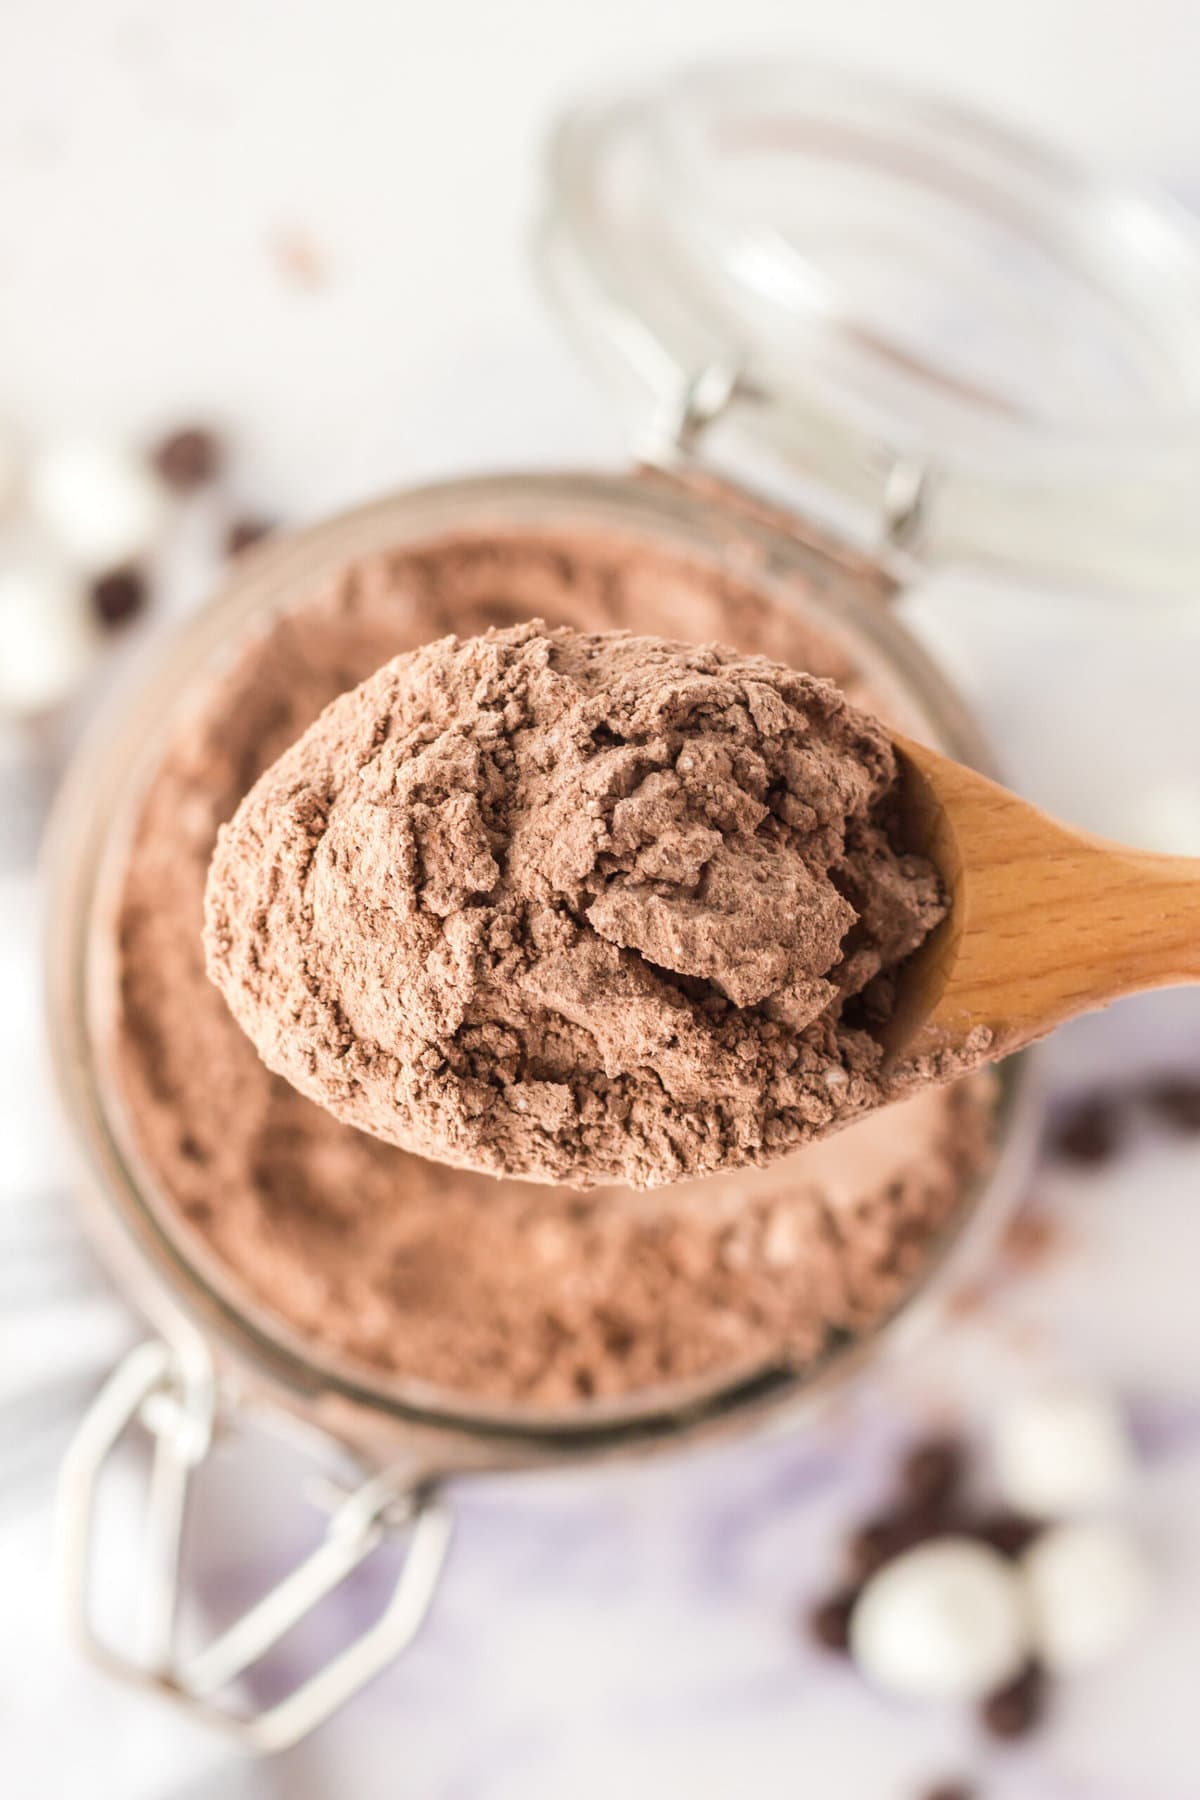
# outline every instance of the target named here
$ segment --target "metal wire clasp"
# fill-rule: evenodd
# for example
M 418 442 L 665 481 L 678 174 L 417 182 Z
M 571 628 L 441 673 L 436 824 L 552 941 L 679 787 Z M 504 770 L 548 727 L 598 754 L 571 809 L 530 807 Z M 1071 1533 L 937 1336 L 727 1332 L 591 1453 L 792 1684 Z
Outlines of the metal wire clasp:
M 654 409 L 635 447 L 636 460 L 649 467 L 671 468 L 693 457 L 702 434 L 726 413 L 743 387 L 744 377 L 740 361 L 733 359 L 723 359 L 707 363 L 682 378 Z
M 59 1560 L 63 1598 L 69 1626 L 87 1656 L 116 1678 L 163 1693 L 193 1715 L 230 1733 L 246 1747 L 263 1753 L 289 1747 L 323 1722 L 412 1642 L 429 1612 L 453 1531 L 450 1511 L 433 1489 L 410 1490 L 390 1472 L 372 1476 L 343 1498 L 332 1513 L 320 1545 L 213 1641 L 185 1656 L 177 1646 L 183 1525 L 191 1477 L 209 1451 L 217 1416 L 218 1392 L 207 1358 L 186 1357 L 159 1340 L 140 1345 L 120 1364 L 90 1408 L 67 1454 L 59 1487 Z M 367 1558 L 389 1531 L 408 1531 L 408 1552 L 389 1599 L 373 1624 L 275 1704 L 260 1710 L 219 1699 Z M 139 1604 L 136 1650 L 130 1654 L 113 1646 L 95 1628 L 91 1598 L 96 1490 L 101 1472 L 126 1430 L 139 1423 L 153 1439 L 138 1586 Z
M 716 357 L 676 376 L 660 396 L 634 446 L 637 462 L 645 469 L 677 476 L 701 472 L 706 479 L 722 482 L 728 496 L 756 513 L 772 507 L 776 525 L 790 536 L 809 536 L 820 529 L 796 509 L 795 497 L 772 502 L 758 483 L 752 491 L 744 488 L 736 469 L 724 475 L 718 465 L 701 462 L 700 454 L 707 432 L 721 423 L 739 402 L 763 403 L 769 398 L 740 357 Z M 880 444 L 870 453 L 867 472 L 879 509 L 877 527 L 879 548 L 909 556 L 920 553 L 928 527 L 931 505 L 936 496 L 937 473 L 926 457 Z M 852 552 L 849 542 L 830 538 L 829 549 L 840 559 L 867 553 Z

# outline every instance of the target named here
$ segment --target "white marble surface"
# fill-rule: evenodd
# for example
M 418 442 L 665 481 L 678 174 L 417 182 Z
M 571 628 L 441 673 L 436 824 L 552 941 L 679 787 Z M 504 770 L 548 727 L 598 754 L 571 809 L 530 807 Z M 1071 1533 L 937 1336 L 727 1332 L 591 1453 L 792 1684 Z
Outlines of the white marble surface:
M 257 1768 L 77 1666 L 50 1607 L 49 1477 L 64 1429 L 127 1329 L 117 1306 L 80 1297 L 86 1276 L 58 1208 L 66 1170 L 39 1037 L 35 947 L 40 905 L 30 861 L 44 783 L 6 746 L 0 840 L 0 1244 L 0 1748 L 12 1800 L 84 1794 L 106 1800 L 252 1794 L 356 1800 L 570 1800 L 819 1796 L 823 1800 L 905 1800 L 936 1776 L 971 1772 L 997 1800 L 1192 1800 L 1200 1791 L 1194 1688 L 1200 1660 L 1200 1146 L 1140 1127 L 1126 1158 L 1095 1177 L 1043 1172 L 1035 1198 L 1057 1221 L 1056 1253 L 1037 1269 L 1004 1273 L 987 1307 L 872 1383 L 818 1432 L 593 1476 L 498 1482 L 463 1494 L 460 1536 L 434 1622 L 412 1657 L 303 1750 Z M 7 0 L 0 17 L 0 406 L 35 432 L 72 425 L 144 431 L 197 411 L 227 423 L 243 451 L 237 480 L 254 506 L 299 520 L 396 481 L 467 467 L 617 458 L 621 435 L 545 322 L 524 259 L 537 142 L 551 107 L 596 74 L 707 51 L 797 40 L 797 10 L 763 0 L 696 0 L 687 8 L 612 0 L 599 10 L 518 0 L 496 7 L 305 0 Z M 887 1705 L 806 1648 L 793 1619 L 826 1580 L 840 1525 L 883 1492 L 890 1450 L 928 1417 L 954 1413 L 981 1435 L 1002 1392 L 1064 1366 L 1103 1376 L 1128 1397 L 1145 1459 L 1135 1506 L 1162 1577 L 1155 1617 L 1138 1647 L 1059 1692 L 1052 1725 L 1027 1747 L 987 1755 L 960 1715 Z M 1194 728 L 1196 644 L 1070 621 L 1016 622 L 1002 607 L 966 608 L 949 588 L 922 604 L 920 618 L 984 710 L 1020 784 L 1089 824 L 1200 849 L 1200 752 Z M 1200 129 L 1193 98 L 1200 20 L 1187 0 L 1017 0 L 985 12 L 940 0 L 849 0 L 803 22 L 807 42 L 927 76 L 1194 195 L 1200 194 Z M 1054 1088 L 1171 1062 L 1200 1069 L 1200 1001 L 1178 996 L 1124 1007 L 1062 1036 L 1047 1059 Z M 214 1595 L 251 1583 L 288 1471 L 257 1473 L 254 1507 L 209 1534 L 203 1556 Z M 280 242 L 311 243 L 327 278 L 307 288 L 280 271 Z

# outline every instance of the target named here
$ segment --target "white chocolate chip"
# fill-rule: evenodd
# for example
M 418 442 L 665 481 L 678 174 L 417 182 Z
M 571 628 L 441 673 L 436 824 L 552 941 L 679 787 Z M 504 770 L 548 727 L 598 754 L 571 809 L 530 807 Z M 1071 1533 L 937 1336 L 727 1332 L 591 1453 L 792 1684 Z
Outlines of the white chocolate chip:
M 86 593 L 79 577 L 51 552 L 22 534 L 0 540 L 0 713 L 16 716 L 31 716 L 49 710 L 66 699 L 85 673 L 98 641 L 88 610 Z
M 120 444 L 71 439 L 49 445 L 34 458 L 29 477 L 29 500 L 36 518 L 83 569 L 96 574 L 142 558 L 155 548 L 167 516 L 167 498 L 162 482 L 146 460 Z
M 863 1674 L 883 1691 L 914 1699 L 970 1701 L 981 1697 L 1011 1680 L 1026 1662 L 1030 1646 L 1030 1625 L 1024 1584 L 1013 1566 L 990 1547 L 966 1538 L 947 1537 L 925 1543 L 888 1563 L 867 1583 L 853 1611 L 850 1630 L 851 1651 Z
M 1086 1520 L 1054 1526 L 1035 1541 L 1023 1557 L 1037 1653 L 1050 1671 L 1065 1674 L 1090 1666 L 1119 1650 L 1133 1635 L 1147 1611 L 1152 1587 L 1149 1566 L 1140 1545 L 1129 1529 L 1110 1521 Z
M 1133 1468 L 1133 1454 L 1124 1421 L 1113 1399 L 1101 1390 L 1080 1384 L 1063 1384 L 1023 1396 L 1001 1415 L 995 1446 L 998 1478 L 1008 1504 L 1032 1516 L 1050 1518 L 1092 1510 L 1112 1503 L 1127 1488 Z

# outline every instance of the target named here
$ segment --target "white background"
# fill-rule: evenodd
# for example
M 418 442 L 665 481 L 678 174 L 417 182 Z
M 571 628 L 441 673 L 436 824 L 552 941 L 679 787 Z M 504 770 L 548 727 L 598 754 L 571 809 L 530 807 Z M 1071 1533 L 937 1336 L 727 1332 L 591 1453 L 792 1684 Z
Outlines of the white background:
M 575 380 L 540 311 L 524 253 L 537 199 L 537 153 L 549 119 L 572 95 L 688 58 L 809 47 L 948 88 L 1115 163 L 1186 185 L 1200 181 L 1200 119 L 1195 104 L 1200 12 L 1190 0 L 1017 0 L 998 6 L 950 0 L 842 0 L 822 7 L 791 0 L 492 0 L 204 0 L 4 0 L 0 21 L 0 334 L 4 399 L 31 420 L 89 424 L 99 416 L 142 429 L 196 408 L 241 427 L 265 501 L 306 511 L 357 497 L 382 482 L 475 465 L 544 461 L 606 447 L 603 407 Z M 302 232 L 329 258 L 329 285 L 302 298 L 281 278 L 272 240 Z
M 143 433 L 198 415 L 226 426 L 238 448 L 237 481 L 250 504 L 293 522 L 400 481 L 473 468 L 620 456 L 620 429 L 547 325 L 524 254 L 537 202 L 537 150 L 553 111 L 580 90 L 702 55 L 811 48 L 940 86 L 1194 198 L 1200 195 L 1200 9 L 1190 0 L 916 0 L 812 6 L 763 0 L 542 0 L 397 0 L 0 0 L 0 406 L 35 436 L 70 426 Z M 320 1743 L 275 1771 L 243 1775 L 156 1710 L 77 1672 L 48 1610 L 45 1513 L 0 1532 L 0 1751 L 12 1800 L 83 1794 L 129 1800 L 249 1790 L 356 1800 L 511 1800 L 812 1795 L 827 1800 L 916 1796 L 923 1777 L 973 1767 L 978 1754 L 961 1719 L 897 1714 L 795 1649 L 789 1621 L 795 1598 L 823 1579 L 838 1518 L 877 1491 L 889 1437 L 948 1396 L 978 1425 L 1013 1370 L 1080 1363 L 1121 1383 L 1141 1409 L 1151 1450 L 1141 1503 L 1167 1590 L 1155 1635 L 1137 1657 L 1074 1688 L 1042 1743 L 990 1767 L 983 1792 L 1032 1800 L 1191 1800 L 1200 1790 L 1193 1689 L 1200 1652 L 1200 1333 L 1192 1293 L 1200 1252 L 1196 1153 L 1142 1132 L 1134 1158 L 1093 1185 L 1047 1175 L 1041 1190 L 1065 1218 L 1072 1254 L 1002 1298 L 998 1310 L 817 1448 L 756 1449 L 689 1468 L 472 1500 L 455 1575 L 430 1644 Z M 1015 627 L 950 611 L 931 622 L 989 717 L 1023 785 L 1089 822 L 1175 841 L 1195 816 L 1194 645 L 1086 641 L 1077 623 L 1043 632 L 1033 680 L 1028 641 Z M 0 971 L 6 1003 L 0 1045 L 0 1196 L 13 1198 L 62 1162 L 37 1051 L 34 952 L 37 892 L 25 875 L 0 883 Z M 1194 1006 L 1125 1008 L 1059 1044 L 1057 1079 L 1200 1052 Z M 77 1323 L 49 1313 L 37 1356 L 67 1355 Z M 297 281 L 281 248 L 301 241 L 320 263 L 319 282 Z M 1146 805 L 1147 769 L 1177 771 Z

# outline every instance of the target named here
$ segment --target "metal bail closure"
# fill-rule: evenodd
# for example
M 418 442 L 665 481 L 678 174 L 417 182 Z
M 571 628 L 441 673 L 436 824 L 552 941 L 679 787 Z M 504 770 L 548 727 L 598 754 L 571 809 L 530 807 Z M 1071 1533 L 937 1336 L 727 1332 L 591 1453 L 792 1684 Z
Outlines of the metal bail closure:
M 199 1720 L 223 1729 L 251 1751 L 266 1752 L 289 1748 L 321 1724 L 412 1643 L 429 1613 L 453 1532 L 451 1512 L 433 1488 L 413 1490 L 387 1471 L 370 1477 L 336 1505 L 319 1546 L 213 1641 L 184 1656 L 177 1645 L 183 1526 L 191 1478 L 208 1453 L 217 1419 L 218 1393 L 207 1361 L 183 1356 L 160 1340 L 140 1345 L 120 1364 L 90 1408 L 66 1456 L 59 1492 L 59 1562 L 67 1622 L 86 1655 L 108 1673 L 126 1682 L 162 1693 Z M 280 1700 L 260 1711 L 220 1698 L 361 1565 L 391 1532 L 407 1532 L 409 1547 L 395 1585 L 377 1620 Z M 137 1650 L 128 1653 L 102 1638 L 94 1625 L 91 1592 L 94 1563 L 95 1500 L 99 1477 L 122 1436 L 136 1424 L 153 1438 L 138 1582 Z
M 695 455 L 702 434 L 728 411 L 743 384 L 743 373 L 738 359 L 716 359 L 701 365 L 697 371 L 682 378 L 653 410 L 648 423 L 634 447 L 636 459 L 646 466 L 670 468 Z

